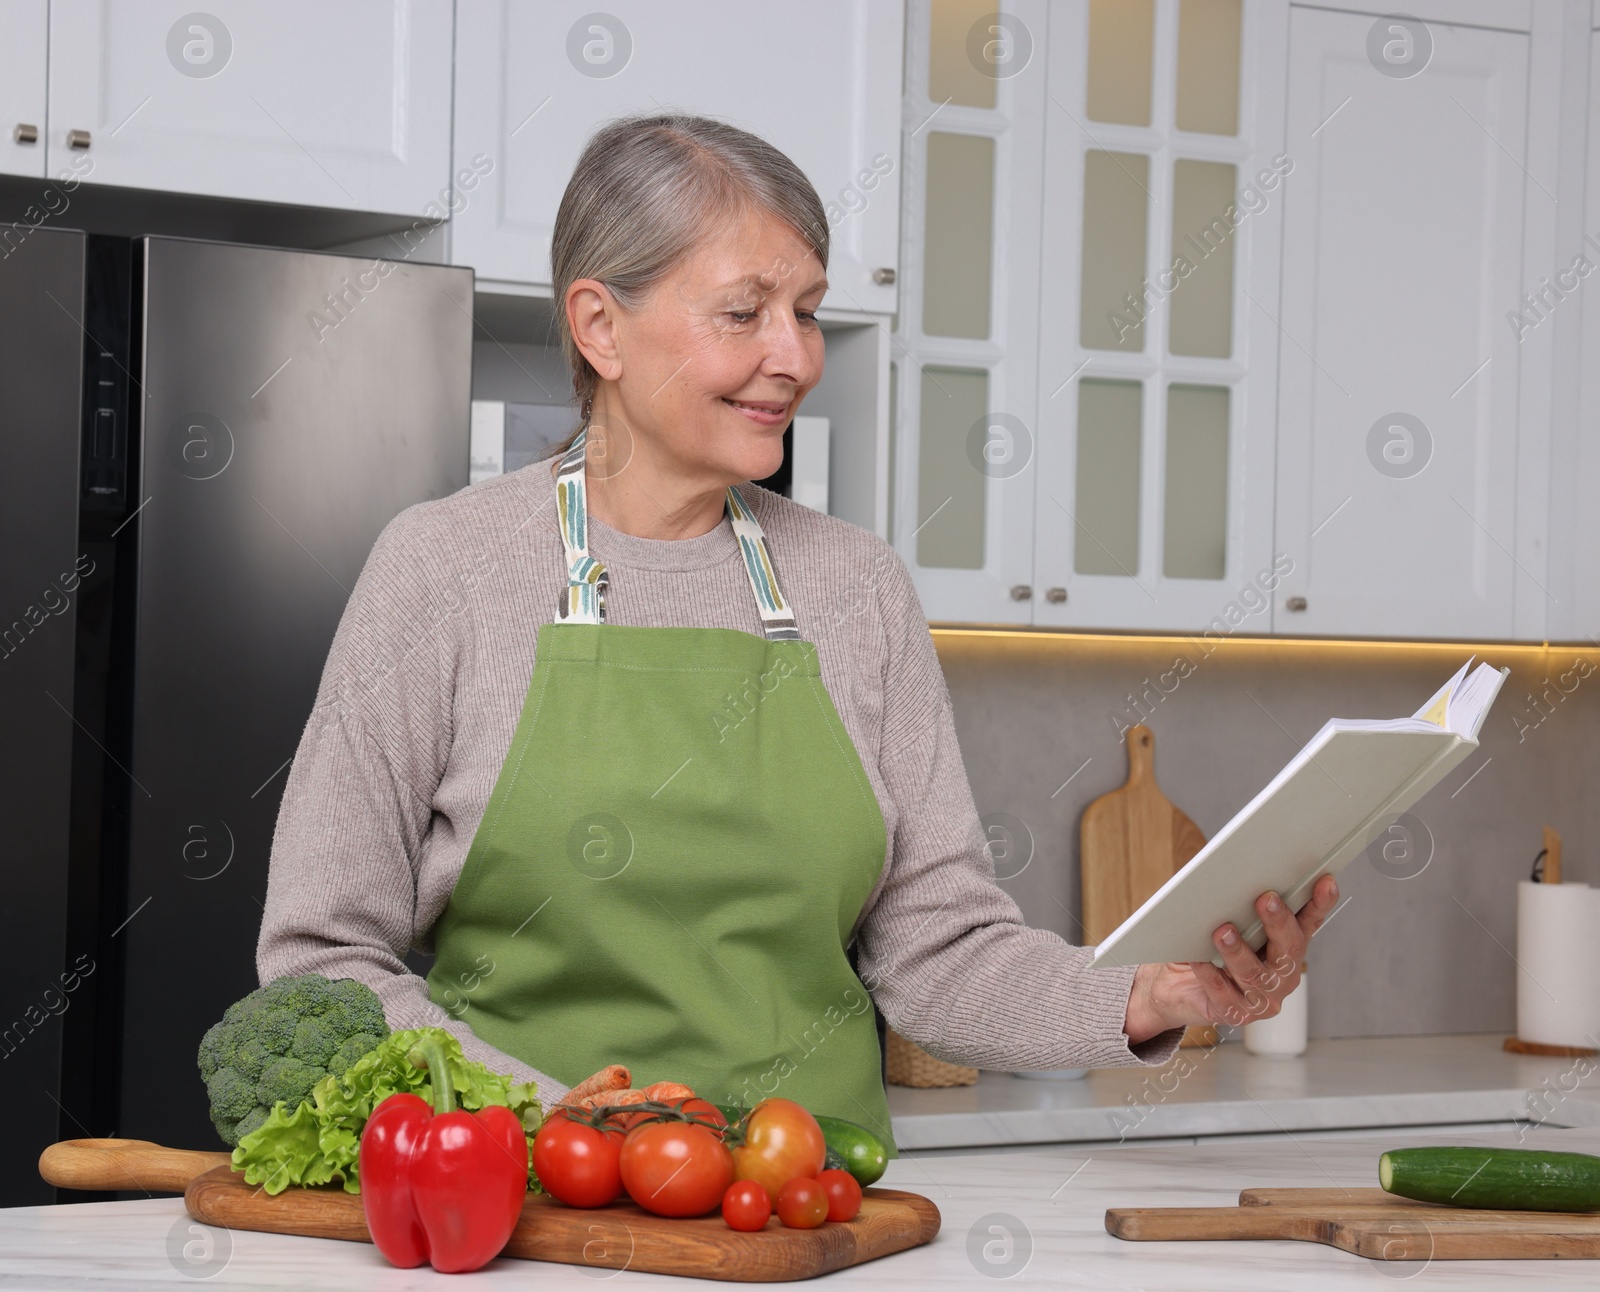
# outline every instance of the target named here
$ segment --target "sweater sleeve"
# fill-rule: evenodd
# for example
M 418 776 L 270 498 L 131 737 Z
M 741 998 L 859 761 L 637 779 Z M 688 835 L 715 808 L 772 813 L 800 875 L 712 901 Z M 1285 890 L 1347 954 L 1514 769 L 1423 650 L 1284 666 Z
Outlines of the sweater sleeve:
M 305 973 L 362 981 L 379 996 L 391 1029 L 439 1026 L 458 1038 L 467 1057 L 520 1082 L 533 1080 L 546 1107 L 566 1093 L 566 1085 L 486 1043 L 430 998 L 427 982 L 403 962 L 414 940 L 417 871 L 427 844 L 432 799 L 448 752 L 448 687 L 439 632 L 402 633 L 402 625 L 428 623 L 426 582 L 418 560 L 409 560 L 395 531 L 403 516 L 381 535 L 348 603 L 326 663 L 317 700 L 291 765 L 274 833 L 256 967 L 261 981 Z
M 886 639 L 881 776 L 897 813 L 887 877 L 857 931 L 859 971 L 889 1025 L 939 1059 L 987 1069 L 1021 1070 L 1166 1064 L 1183 1037 L 1180 1027 L 1131 1047 L 1123 1027 L 1134 969 L 1089 969 L 1090 953 L 1047 930 L 1028 928 L 1014 899 L 996 881 L 956 738 L 952 706 L 921 606 L 902 561 L 880 561 L 878 591 Z

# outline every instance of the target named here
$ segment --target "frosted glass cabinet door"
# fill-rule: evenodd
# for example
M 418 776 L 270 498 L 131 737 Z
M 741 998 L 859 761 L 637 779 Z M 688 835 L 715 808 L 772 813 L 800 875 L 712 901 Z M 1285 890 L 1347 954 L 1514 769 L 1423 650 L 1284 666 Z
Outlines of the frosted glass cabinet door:
M 1285 151 L 1284 72 L 1289 6 L 1209 0 L 1123 6 L 1119 0 L 1058 0 L 1051 9 L 1050 96 L 1045 143 L 1038 375 L 1038 464 L 1034 521 L 1034 626 L 1080 630 L 1266 633 L 1271 619 L 1260 589 L 1273 578 L 1277 357 L 1283 344 L 1271 306 L 1277 299 L 1285 188 L 1295 164 Z M 1143 78 L 1128 103 L 1101 88 L 1102 65 L 1131 64 L 1136 43 L 1156 70 L 1147 113 Z
M 1368 55 L 1373 16 L 1295 7 L 1291 16 L 1287 148 L 1296 164 L 1286 191 L 1281 308 L 1281 350 L 1276 548 L 1293 561 L 1294 571 L 1276 591 L 1273 624 L 1277 632 L 1347 635 L 1498 638 L 1513 636 L 1519 348 L 1505 308 L 1522 294 L 1528 35 L 1428 23 L 1429 62 L 1414 76 L 1385 75 Z
M 5 0 L 0 5 L 0 117 L 0 173 L 38 178 L 45 174 L 46 86 L 48 47 L 48 0 Z M 28 126 L 38 133 L 30 143 Z
M 1593 501 L 1600 493 L 1600 306 L 1589 294 L 1582 298 L 1582 363 L 1579 422 L 1576 434 L 1578 467 L 1568 506 L 1576 537 L 1568 562 L 1571 609 L 1550 635 L 1569 639 L 1600 640 L 1600 509 Z M 1600 131 L 1591 127 L 1588 139 L 1587 188 L 1583 229 L 1590 231 L 1581 252 L 1592 262 L 1600 265 Z M 1595 28 L 1590 37 L 1589 122 L 1600 121 L 1600 5 L 1592 16 Z M 1591 270 L 1589 284 L 1600 283 Z M 1572 282 L 1575 275 L 1570 270 L 1565 281 Z
M 827 208 L 832 239 L 828 307 L 889 314 L 897 307 L 894 275 L 877 272 L 897 268 L 903 6 L 878 0 L 810 0 L 803 6 L 772 6 L 741 0 L 697 0 L 692 6 L 649 0 L 612 0 L 601 14 L 589 0 L 460 0 L 456 6 L 456 159 L 484 155 L 493 168 L 452 220 L 452 263 L 474 267 L 480 279 L 549 284 L 549 240 L 562 193 L 586 139 L 605 121 L 628 113 L 678 110 L 715 116 L 761 135 L 790 156 L 810 178 Z
M 84 178 L 94 183 L 351 210 L 441 216 L 448 201 L 450 159 L 451 7 L 428 0 L 353 0 L 331 5 L 314 0 L 212 0 L 201 13 L 173 0 L 51 0 L 48 169 L 52 175 L 92 162 Z M 87 132 L 88 148 L 73 147 L 70 132 Z

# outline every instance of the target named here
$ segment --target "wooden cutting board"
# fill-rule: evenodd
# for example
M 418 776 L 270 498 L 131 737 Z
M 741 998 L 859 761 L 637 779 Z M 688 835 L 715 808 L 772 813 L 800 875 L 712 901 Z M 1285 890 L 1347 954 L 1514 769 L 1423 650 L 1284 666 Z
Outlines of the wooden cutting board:
M 1493 1211 L 1447 1207 L 1399 1198 L 1380 1189 L 1297 1188 L 1263 1188 L 1242 1190 L 1238 1207 L 1152 1208 L 1110 1208 L 1104 1224 L 1111 1235 L 1131 1241 L 1293 1240 L 1323 1243 L 1375 1260 L 1419 1262 L 1466 1259 L 1600 1259 L 1600 1214 Z
M 1164 796 L 1154 776 L 1154 734 L 1141 723 L 1125 731 L 1129 773 L 1125 785 L 1097 798 L 1084 811 L 1080 824 L 1080 876 L 1086 945 L 1097 945 L 1113 932 L 1205 845 L 1206 839 L 1196 825 Z M 1216 1044 L 1216 1028 L 1189 1028 L 1184 1045 Z
M 595 1211 L 568 1208 L 545 1195 L 530 1195 L 503 1256 L 612 1269 L 627 1269 L 730 1281 L 785 1281 L 809 1278 L 929 1242 L 940 1230 L 940 1212 L 930 1200 L 913 1193 L 875 1187 L 866 1189 L 857 1218 L 809 1230 L 785 1229 L 775 1218 L 759 1233 L 742 1233 L 729 1229 L 718 1214 L 693 1220 L 656 1217 L 626 1200 Z M 247 1184 L 228 1162 L 228 1155 L 168 1149 L 142 1141 L 80 1140 L 53 1145 L 41 1156 L 40 1173 L 51 1183 L 79 1189 L 183 1191 L 188 1214 L 204 1223 L 230 1228 L 370 1242 L 360 1197 L 338 1187 L 291 1188 L 275 1196 Z

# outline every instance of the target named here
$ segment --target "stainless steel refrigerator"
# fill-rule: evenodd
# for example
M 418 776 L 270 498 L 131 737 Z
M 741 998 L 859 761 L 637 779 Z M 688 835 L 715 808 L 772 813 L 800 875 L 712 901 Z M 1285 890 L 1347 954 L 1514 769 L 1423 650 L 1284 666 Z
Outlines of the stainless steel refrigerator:
M 194 1059 L 199 1037 L 229 1003 L 257 985 L 254 957 L 277 805 L 340 614 L 378 531 L 405 506 L 459 490 L 468 479 L 473 279 L 471 270 L 162 237 L 110 238 L 44 226 L 0 247 L 0 818 L 6 843 L 0 850 L 0 1084 L 11 1119 L 0 1141 L 0 1206 L 50 1201 L 57 1195 L 37 1177 L 38 1152 L 54 1139 L 112 1134 L 184 1147 L 219 1147 Z

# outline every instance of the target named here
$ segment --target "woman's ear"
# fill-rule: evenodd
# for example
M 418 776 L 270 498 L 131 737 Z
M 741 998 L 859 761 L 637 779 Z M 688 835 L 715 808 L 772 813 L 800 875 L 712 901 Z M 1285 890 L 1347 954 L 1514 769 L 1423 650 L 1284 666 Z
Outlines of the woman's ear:
M 621 376 L 621 362 L 617 331 L 620 307 L 609 289 L 597 279 L 577 279 L 568 287 L 564 302 L 570 331 L 579 350 L 602 380 L 615 381 Z

